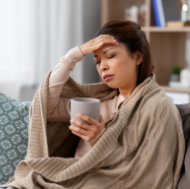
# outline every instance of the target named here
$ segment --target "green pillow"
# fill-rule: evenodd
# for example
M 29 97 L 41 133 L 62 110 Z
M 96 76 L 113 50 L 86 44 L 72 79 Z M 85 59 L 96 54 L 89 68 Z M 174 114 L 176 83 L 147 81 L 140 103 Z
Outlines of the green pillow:
M 29 110 L 31 102 L 19 102 L 15 100 L 4 94 L 0 93 L 0 184 L 2 184 L 6 183 L 9 179 L 13 177 L 14 173 L 15 170 L 20 161 L 24 159 L 26 155 L 27 148 L 28 142 L 28 130 L 29 114 Z

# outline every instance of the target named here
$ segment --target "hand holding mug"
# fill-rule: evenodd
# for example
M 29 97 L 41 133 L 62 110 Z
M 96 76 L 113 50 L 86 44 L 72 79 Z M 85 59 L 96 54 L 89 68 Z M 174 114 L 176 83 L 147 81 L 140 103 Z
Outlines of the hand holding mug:
M 88 116 L 83 114 L 77 113 L 76 116 L 81 119 L 84 120 L 90 124 L 87 124 L 81 121 L 76 119 L 72 119 L 70 122 L 73 124 L 78 125 L 76 126 L 69 126 L 69 127 L 72 131 L 72 133 L 78 136 L 87 142 L 89 142 L 95 138 L 105 127 L 105 123 L 103 118 L 101 114 L 100 113 L 100 117 L 99 122 L 96 120 Z
M 98 49 L 105 44 L 111 44 L 118 45 L 119 43 L 115 40 L 113 36 L 107 34 L 103 34 L 95 38 L 80 46 L 79 47 L 81 51 L 81 53 L 85 56 L 90 53 L 92 53 L 96 50 Z
M 71 126 L 69 127 L 72 131 L 72 133 L 78 136 L 83 139 L 87 142 L 89 142 L 97 136 L 105 127 L 105 123 L 103 118 L 101 114 L 100 113 L 100 100 L 96 98 L 84 97 L 74 97 L 76 98 L 71 98 L 68 102 L 67 107 L 68 111 L 71 116 Z

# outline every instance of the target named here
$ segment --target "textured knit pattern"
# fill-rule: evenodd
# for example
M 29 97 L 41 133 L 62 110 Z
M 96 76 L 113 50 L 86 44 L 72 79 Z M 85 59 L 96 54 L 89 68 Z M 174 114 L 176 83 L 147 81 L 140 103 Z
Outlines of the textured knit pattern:
M 23 102 L 21 103 L 17 101 L 2 93 L 0 93 L 0 184 L 4 184 L 5 183 L 12 177 L 13 177 L 14 173 L 15 170 L 20 161 L 24 159 L 26 154 L 28 142 L 28 132 L 29 112 L 30 102 Z
M 95 189 L 118 188 L 122 189 L 126 188 L 135 189 L 175 189 L 178 182 L 184 155 L 185 146 L 181 118 L 177 109 L 170 99 L 158 85 L 155 80 L 155 74 L 148 78 L 134 90 L 132 94 L 126 99 L 108 126 L 105 132 L 85 156 L 75 159 L 74 154 L 80 138 L 72 134 L 68 128 L 69 122 L 59 122 L 51 124 L 46 122 L 48 89 L 48 82 L 51 71 L 44 79 L 34 98 L 30 109 L 29 130 L 29 141 L 27 155 L 25 159 L 19 163 L 13 178 L 5 185 L 1 185 L 1 187 L 12 186 L 16 188 L 38 189 L 43 188 L 61 189 L 65 188 L 84 189 Z M 98 98 L 102 101 L 110 99 L 117 95 L 118 91 L 108 87 L 106 83 L 90 84 L 81 85 L 76 83 L 70 76 L 63 88 L 61 95 L 66 98 L 70 98 L 78 96 L 86 96 Z

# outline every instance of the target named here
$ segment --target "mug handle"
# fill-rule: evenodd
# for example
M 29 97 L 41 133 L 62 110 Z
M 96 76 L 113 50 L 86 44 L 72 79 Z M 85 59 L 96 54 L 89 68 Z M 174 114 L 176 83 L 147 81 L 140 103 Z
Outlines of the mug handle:
M 70 115 L 71 115 L 70 107 L 71 101 L 71 100 L 70 98 L 67 104 L 67 108 Z

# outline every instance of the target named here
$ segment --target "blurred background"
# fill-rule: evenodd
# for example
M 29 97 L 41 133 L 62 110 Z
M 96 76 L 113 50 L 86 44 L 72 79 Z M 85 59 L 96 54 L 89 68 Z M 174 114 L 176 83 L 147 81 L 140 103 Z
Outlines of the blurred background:
M 131 20 L 138 23 L 145 33 L 150 44 L 153 59 L 155 66 L 156 80 L 163 88 L 168 95 L 173 99 L 174 103 L 190 103 L 190 18 L 190 13 L 189 8 L 190 4 L 190 0 L 94 0 L 0 0 L 0 92 L 5 94 L 19 101 L 32 101 L 36 91 L 46 74 L 56 66 L 60 58 L 66 54 L 72 47 L 79 46 L 93 38 L 100 28 L 107 22 L 111 20 L 118 19 Z M 100 78 L 98 74 L 91 54 L 88 54 L 82 61 L 78 63 L 70 75 L 76 81 L 81 84 L 99 82 Z
M 5 94 L 19 101 L 31 101 L 37 89 L 41 83 L 43 78 L 50 71 L 55 67 L 61 57 L 65 55 L 71 48 L 81 45 L 94 37 L 100 26 L 101 4 L 100 0 L 92 1 L 94 0 L 0 0 L 0 81 L 0 92 Z M 82 61 L 78 63 L 70 75 L 79 83 L 90 83 L 99 81 L 99 77 L 91 55 L 87 55 Z

